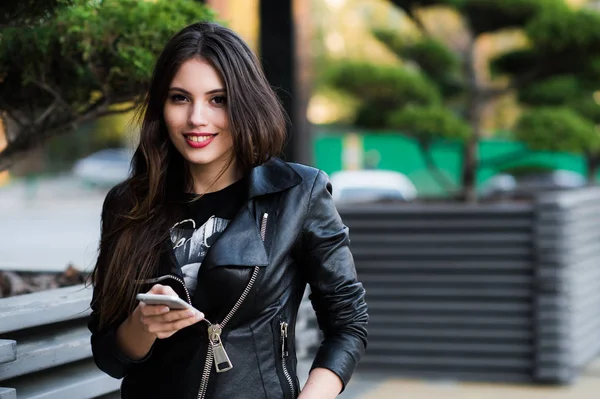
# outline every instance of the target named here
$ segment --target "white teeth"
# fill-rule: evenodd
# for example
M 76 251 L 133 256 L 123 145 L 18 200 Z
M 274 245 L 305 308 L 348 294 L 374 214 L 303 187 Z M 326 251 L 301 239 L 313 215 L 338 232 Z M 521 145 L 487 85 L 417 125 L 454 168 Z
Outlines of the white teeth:
M 187 138 L 189 141 L 198 142 L 203 142 L 208 140 L 214 136 L 187 136 Z

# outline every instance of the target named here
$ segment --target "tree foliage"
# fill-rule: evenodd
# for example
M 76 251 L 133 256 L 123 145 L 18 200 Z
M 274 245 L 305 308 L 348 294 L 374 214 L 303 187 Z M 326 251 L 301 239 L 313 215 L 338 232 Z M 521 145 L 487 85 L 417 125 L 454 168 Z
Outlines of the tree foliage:
M 463 16 L 475 36 L 485 33 L 494 32 L 503 29 L 514 27 L 522 27 L 535 16 L 542 11 L 550 8 L 560 10 L 567 9 L 563 0 L 503 0 L 499 1 L 481 0 L 390 0 L 395 4 L 404 10 L 409 15 L 414 16 L 414 10 L 425 7 L 436 6 L 445 6 L 453 8 Z
M 522 27 L 542 12 L 549 9 L 564 10 L 567 8 L 565 4 L 562 0 L 505 0 L 499 1 L 477 0 L 454 0 L 450 2 L 466 19 L 472 31 L 476 35 L 492 32 L 514 27 L 518 28 Z
M 487 105 L 502 95 L 517 90 L 519 100 L 527 110 L 516 128 L 518 137 L 536 149 L 584 152 L 597 147 L 594 123 L 600 123 L 600 108 L 593 95 L 600 87 L 600 14 L 589 10 L 570 8 L 564 0 L 391 0 L 412 20 L 419 31 L 417 35 L 401 36 L 397 31 L 380 29 L 373 32 L 376 38 L 398 56 L 401 60 L 394 73 L 391 67 L 385 67 L 387 76 L 414 76 L 415 81 L 426 81 L 431 98 L 436 97 L 437 101 L 423 101 L 423 97 L 407 98 L 412 92 L 400 86 L 414 84 L 402 79 L 395 79 L 394 84 L 379 78 L 378 66 L 366 67 L 363 77 L 339 75 L 334 85 L 342 89 L 352 87 L 349 92 L 372 103 L 360 107 L 357 117 L 357 123 L 373 128 L 396 128 L 421 140 L 429 141 L 439 138 L 464 138 L 464 160 L 462 178 L 464 198 L 473 200 L 476 173 L 479 162 L 476 149 L 478 141 L 482 135 L 482 114 Z M 489 84 L 480 74 L 475 56 L 478 40 L 485 34 L 498 32 L 509 28 L 522 30 L 529 43 L 527 47 L 505 53 L 490 62 L 488 66 L 492 76 L 507 76 L 511 82 L 502 86 Z M 444 6 L 455 10 L 461 17 L 469 31 L 469 40 L 462 46 L 452 45 L 442 37 L 434 37 L 420 17 L 420 11 L 434 6 Z M 405 95 L 400 99 L 389 90 L 397 90 Z M 372 94 L 378 91 L 386 93 L 385 98 Z M 359 82 L 361 88 L 354 87 Z
M 515 131 L 518 139 L 528 143 L 530 147 L 537 150 L 564 151 L 584 154 L 597 152 L 600 148 L 600 137 L 593 123 L 581 116 L 575 111 L 565 107 L 540 107 L 525 112 L 518 122 Z
M 71 4 L 71 0 L 3 0 L 0 4 L 0 27 L 4 28 L 11 26 L 29 26 L 34 25 L 45 19 L 51 18 L 59 7 Z
M 464 82 L 462 78 L 461 62 L 460 55 L 455 53 L 446 45 L 437 39 L 429 37 L 425 37 L 417 39 L 402 38 L 395 32 L 388 29 L 375 29 L 373 32 L 376 38 L 384 44 L 400 58 L 406 61 L 412 62 L 429 80 L 435 83 L 439 92 L 442 97 L 450 97 L 464 93 Z
M 594 95 L 600 88 L 600 14 L 586 9 L 579 10 L 548 8 L 531 20 L 524 28 L 530 41 L 530 48 L 522 51 L 506 54 L 494 62 L 495 73 L 503 73 L 511 77 L 513 81 L 518 83 L 520 101 L 531 109 L 524 113 L 516 126 L 517 137 L 534 149 L 580 153 L 587 157 L 590 166 L 588 173 L 590 178 L 596 174 L 596 161 L 600 156 L 599 136 L 595 125 L 600 123 L 600 105 Z
M 40 144 L 44 138 L 67 132 L 82 123 L 108 114 L 128 111 L 138 104 L 148 84 L 155 58 L 172 35 L 190 23 L 214 18 L 213 13 L 204 6 L 191 0 L 159 0 L 155 1 L 121 0 L 73 0 L 67 3 L 61 1 L 51 14 L 47 13 L 32 26 L 18 26 L 3 28 L 0 35 L 0 107 L 9 121 L 8 146 L 0 155 L 0 170 L 7 168 L 18 154 Z
M 360 104 L 356 115 L 355 124 L 364 128 L 381 128 L 386 126 L 389 114 L 411 104 L 418 105 L 425 105 L 438 104 L 442 101 L 440 95 L 435 85 L 421 74 L 405 69 L 389 66 L 384 66 L 358 62 L 348 62 L 333 66 L 328 74 L 328 81 L 333 86 L 348 93 L 359 100 Z
M 359 127 L 377 129 L 384 127 L 396 129 L 414 137 L 418 142 L 425 161 L 433 176 L 445 190 L 452 193 L 456 192 L 456 187 L 437 167 L 429 149 L 432 142 L 435 138 L 443 137 L 452 140 L 465 140 L 470 135 L 470 125 L 442 105 L 442 96 L 436 84 L 422 73 L 405 68 L 354 62 L 338 64 L 330 70 L 328 80 L 336 88 L 350 94 L 360 102 L 354 123 Z
M 451 113 L 447 108 L 437 105 L 424 107 L 416 106 L 408 106 L 389 115 L 388 126 L 397 130 L 409 132 L 419 140 L 426 142 L 431 142 L 435 139 L 441 138 L 451 140 L 465 140 L 471 135 L 471 127 L 462 119 Z

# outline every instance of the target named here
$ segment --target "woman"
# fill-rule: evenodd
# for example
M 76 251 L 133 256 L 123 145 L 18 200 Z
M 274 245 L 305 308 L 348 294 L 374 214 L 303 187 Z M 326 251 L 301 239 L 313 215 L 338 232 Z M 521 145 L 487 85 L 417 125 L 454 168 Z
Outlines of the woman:
M 275 158 L 284 144 L 286 124 L 282 108 L 248 46 L 231 31 L 214 23 L 197 23 L 182 30 L 169 42 L 157 61 L 143 114 L 140 143 L 133 157 L 131 177 L 108 192 L 103 208 L 100 253 L 93 273 L 94 293 L 90 324 L 92 348 L 97 366 L 111 376 L 123 379 L 121 393 L 123 398 L 334 398 L 344 388 L 365 349 L 367 317 L 363 286 L 357 281 L 347 232 L 332 202 L 330 185 L 325 174 L 307 166 L 287 163 Z M 296 373 L 294 330 L 298 308 L 307 283 L 324 338 L 301 393 Z M 177 295 L 198 310 L 170 310 L 163 306 L 137 303 L 134 296 L 141 292 Z

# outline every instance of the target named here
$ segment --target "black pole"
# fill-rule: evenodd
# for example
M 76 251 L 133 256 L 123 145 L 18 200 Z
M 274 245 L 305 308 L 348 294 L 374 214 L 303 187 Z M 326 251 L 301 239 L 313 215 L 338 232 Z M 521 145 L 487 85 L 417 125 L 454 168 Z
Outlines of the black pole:
M 307 126 L 305 109 L 301 93 L 297 88 L 296 71 L 297 64 L 295 47 L 297 43 L 294 32 L 293 0 L 260 0 L 260 23 L 259 54 L 268 80 L 279 96 L 287 113 L 291 119 L 291 123 L 288 127 L 288 143 L 284 151 L 285 160 L 289 161 L 309 163 Z

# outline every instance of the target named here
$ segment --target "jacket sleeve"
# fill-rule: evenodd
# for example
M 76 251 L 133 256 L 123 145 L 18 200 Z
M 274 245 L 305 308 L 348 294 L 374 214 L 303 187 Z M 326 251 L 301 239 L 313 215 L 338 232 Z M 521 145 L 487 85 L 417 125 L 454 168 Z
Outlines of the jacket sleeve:
M 331 194 L 332 190 L 330 182 L 324 173 L 319 171 L 313 186 L 303 229 L 305 254 L 308 282 L 311 288 L 310 300 L 316 313 L 318 324 L 324 335 L 324 339 L 317 353 L 311 369 L 322 367 L 330 370 L 339 376 L 345 388 L 358 362 L 366 349 L 368 315 L 364 288 L 357 278 L 353 257 L 349 249 L 349 233 L 334 205 Z
M 100 317 L 99 316 L 101 310 L 96 300 L 100 292 L 99 284 L 102 284 L 104 274 L 108 265 L 108 251 L 105 247 L 98 255 L 97 263 L 98 273 L 97 285 L 94 287 L 91 305 L 92 312 L 88 323 L 88 327 L 91 332 L 91 344 L 94 360 L 99 369 L 114 378 L 122 378 L 127 375 L 134 365 L 145 361 L 151 356 L 152 350 L 145 358 L 138 360 L 131 359 L 123 353 L 118 344 L 116 338 L 116 331 L 118 327 L 128 316 L 125 312 L 121 316 L 117 322 L 100 329 L 99 324 Z M 102 208 L 101 236 L 112 229 L 114 223 L 117 216 L 117 200 L 116 187 L 108 193 Z

